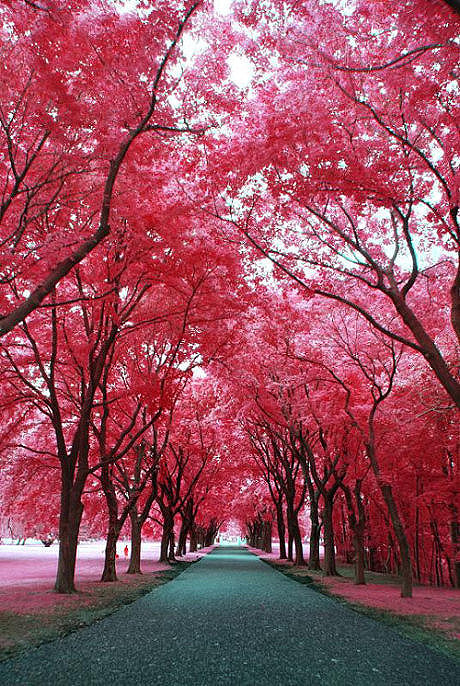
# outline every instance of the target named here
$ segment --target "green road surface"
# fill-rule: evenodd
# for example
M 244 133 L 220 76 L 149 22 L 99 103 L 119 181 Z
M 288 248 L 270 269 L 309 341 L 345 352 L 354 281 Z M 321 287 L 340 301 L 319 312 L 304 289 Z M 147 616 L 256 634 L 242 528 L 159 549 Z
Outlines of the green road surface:
M 87 686 L 96 685 L 151 686 L 265 685 L 416 686 L 458 686 L 460 682 L 460 664 L 422 645 L 404 638 L 386 626 L 350 610 L 340 604 L 277 572 L 243 548 L 219 547 L 172 581 L 101 621 L 0 665 L 0 683 L 5 686 L 20 684 L 31 686 Z

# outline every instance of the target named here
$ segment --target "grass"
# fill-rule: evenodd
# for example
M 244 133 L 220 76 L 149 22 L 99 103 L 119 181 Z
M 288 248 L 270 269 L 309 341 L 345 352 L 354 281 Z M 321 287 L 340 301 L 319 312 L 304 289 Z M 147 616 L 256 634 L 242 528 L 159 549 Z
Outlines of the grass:
M 95 582 L 84 584 L 81 591 L 70 596 L 61 596 L 54 593 L 53 602 L 26 614 L 19 614 L 8 611 L 0 611 L 0 661 L 6 660 L 24 651 L 72 632 L 89 625 L 111 614 L 123 606 L 133 602 L 157 587 L 171 580 L 187 568 L 192 562 L 178 562 L 165 570 L 142 575 L 123 575 L 118 582 L 108 583 Z
M 430 621 L 435 621 L 437 616 L 421 615 L 403 615 L 355 602 L 334 593 L 331 588 L 320 582 L 321 576 L 316 573 L 315 578 L 305 569 L 261 558 L 266 563 L 295 581 L 309 586 L 322 594 L 332 598 L 354 611 L 379 621 L 391 627 L 401 635 L 426 645 L 449 657 L 460 660 L 460 648 L 459 641 L 451 637 L 447 632 L 430 626 Z M 376 583 L 384 585 L 395 584 L 395 577 L 390 575 L 366 572 L 366 580 L 370 583 Z M 340 567 L 338 570 L 341 575 L 349 578 L 353 577 L 353 570 L 348 567 Z M 457 619 L 453 617 L 451 621 L 454 626 Z

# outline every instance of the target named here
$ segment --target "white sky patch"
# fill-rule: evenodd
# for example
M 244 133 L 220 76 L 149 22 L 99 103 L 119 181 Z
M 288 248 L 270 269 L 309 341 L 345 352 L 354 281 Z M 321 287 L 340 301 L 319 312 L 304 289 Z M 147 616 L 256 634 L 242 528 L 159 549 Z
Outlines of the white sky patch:
M 187 61 L 191 60 L 197 55 L 204 52 L 207 46 L 207 42 L 202 39 L 198 40 L 189 34 L 185 33 L 182 38 L 182 45 L 183 53 Z
M 214 9 L 215 13 L 224 16 L 228 15 L 230 13 L 233 0 L 214 0 Z
M 197 366 L 192 369 L 192 375 L 194 379 L 199 379 L 206 378 L 207 375 L 205 370 L 201 367 Z
M 239 88 L 247 88 L 250 84 L 253 78 L 254 70 L 252 63 L 245 55 L 241 55 L 236 53 L 232 53 L 227 60 L 230 70 L 230 78 Z

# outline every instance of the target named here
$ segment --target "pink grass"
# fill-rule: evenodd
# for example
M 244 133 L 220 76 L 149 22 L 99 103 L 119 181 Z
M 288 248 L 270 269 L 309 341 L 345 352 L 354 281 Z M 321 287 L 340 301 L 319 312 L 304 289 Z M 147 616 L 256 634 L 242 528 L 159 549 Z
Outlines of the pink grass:
M 357 604 L 388 611 L 401 615 L 422 615 L 426 626 L 443 630 L 453 637 L 460 639 L 460 591 L 452 588 L 440 588 L 429 586 L 414 586 L 413 598 L 400 598 L 400 585 L 369 583 L 363 586 L 355 585 L 352 579 L 341 577 L 326 577 L 323 573 L 306 570 L 307 574 L 328 588 L 329 592 Z M 270 555 L 255 549 L 250 549 L 262 558 L 280 563 L 276 549 Z
M 28 541 L 25 546 L 6 544 L 0 545 L 0 611 L 13 612 L 17 614 L 33 613 L 59 606 L 71 608 L 91 603 L 92 597 L 97 592 L 104 562 L 104 542 L 80 543 L 78 551 L 76 573 L 76 584 L 79 594 L 68 596 L 58 595 L 53 591 L 54 579 L 57 567 L 58 544 L 46 548 L 39 542 Z M 168 564 L 158 562 L 159 552 L 159 544 L 146 542 L 143 547 L 142 571 L 146 580 L 149 574 L 170 568 Z M 129 563 L 124 557 L 123 551 L 125 542 L 119 545 L 117 565 L 118 584 L 128 585 L 134 583 L 137 577 L 125 574 Z M 190 562 L 200 557 L 212 548 L 206 548 L 178 559 Z

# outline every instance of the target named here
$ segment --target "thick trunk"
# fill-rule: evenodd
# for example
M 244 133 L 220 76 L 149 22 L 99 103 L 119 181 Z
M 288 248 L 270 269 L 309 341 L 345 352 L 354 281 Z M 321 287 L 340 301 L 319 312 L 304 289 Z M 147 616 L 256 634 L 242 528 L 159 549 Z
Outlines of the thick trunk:
M 197 536 L 197 529 L 195 525 L 192 525 L 190 532 L 190 538 L 189 551 L 192 552 L 196 552 L 197 550 L 198 543 Z
M 177 556 L 181 556 L 186 554 L 186 543 L 188 535 L 190 525 L 188 521 L 184 519 L 182 522 L 177 544 L 176 553 Z
M 355 531 L 353 533 L 353 543 L 355 551 L 354 572 L 354 584 L 359 585 L 365 585 L 365 572 L 364 574 L 365 565 L 364 530 L 364 526 L 357 524 Z
M 75 592 L 75 584 L 74 582 L 78 537 L 83 510 L 83 506 L 80 499 L 80 494 L 72 484 L 70 479 L 63 472 L 62 476 L 61 493 L 61 505 L 59 525 L 59 552 L 57 572 L 55 583 L 55 591 L 59 593 L 68 594 Z
M 101 579 L 102 582 L 112 582 L 117 581 L 116 566 L 116 547 L 122 523 L 118 519 L 118 504 L 109 464 L 105 464 L 101 470 L 101 483 L 103 488 L 108 514 L 108 524 L 106 542 L 104 567 Z
M 142 526 L 140 522 L 139 522 L 137 509 L 130 512 L 131 532 L 131 554 L 129 566 L 127 572 L 129 574 L 141 574 L 141 540 Z
M 204 543 L 204 547 L 208 547 L 214 544 L 215 538 L 218 532 L 218 526 L 216 521 L 213 517 L 205 532 Z
M 105 560 L 104 567 L 101 579 L 102 582 L 112 582 L 117 581 L 116 568 L 116 549 L 119 533 L 118 527 L 116 525 L 116 521 L 109 521 L 109 526 L 107 536 L 105 552 Z
M 333 524 L 333 496 L 323 494 L 324 502 L 323 515 L 324 537 L 324 571 L 327 576 L 334 576 L 338 575 L 336 567 Z
M 170 553 L 171 535 L 173 535 L 174 521 L 172 516 L 169 511 L 163 510 L 163 525 L 161 541 L 160 548 L 160 562 L 168 562 L 170 558 Z
M 159 562 L 168 562 L 169 539 L 169 533 L 163 529 L 160 546 L 160 555 Z
M 295 565 L 300 566 L 306 565 L 304 560 L 302 540 L 300 530 L 297 522 L 296 522 L 294 530 L 295 559 Z
M 288 524 L 288 543 L 287 558 L 289 561 L 293 561 L 294 557 L 293 552 L 294 546 L 294 542 L 292 532 L 292 526 L 291 528 L 289 521 Z
M 272 525 L 270 521 L 265 521 L 263 528 L 263 550 L 268 553 L 272 553 Z

